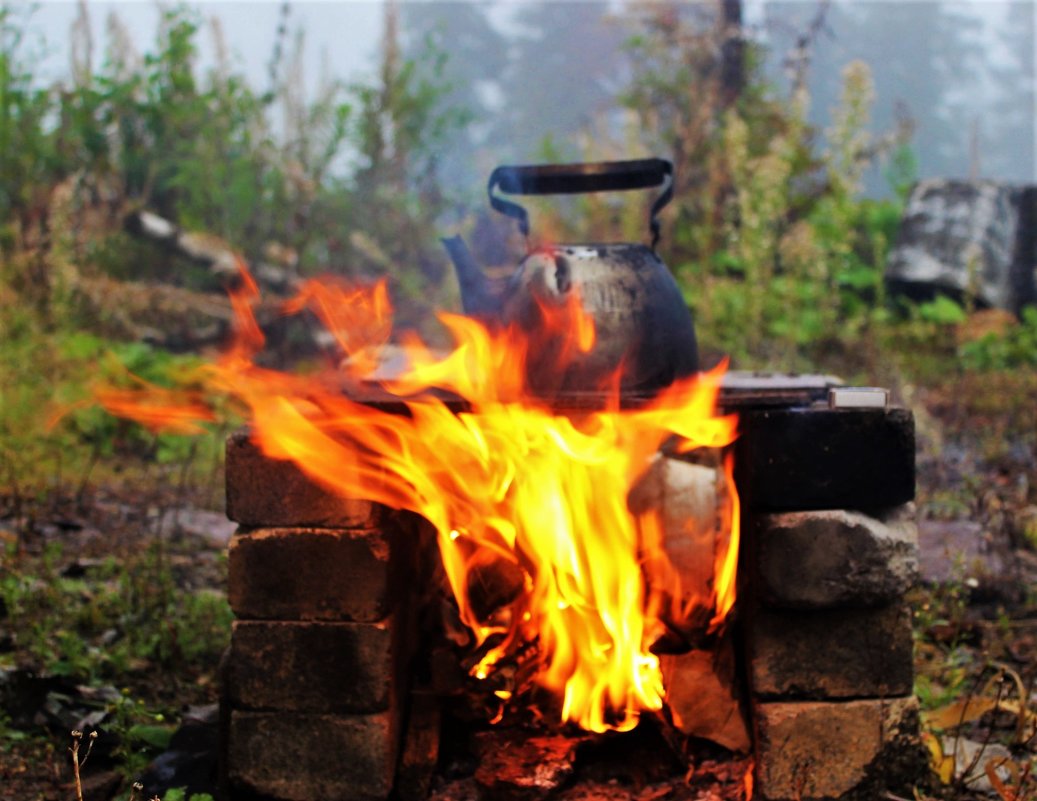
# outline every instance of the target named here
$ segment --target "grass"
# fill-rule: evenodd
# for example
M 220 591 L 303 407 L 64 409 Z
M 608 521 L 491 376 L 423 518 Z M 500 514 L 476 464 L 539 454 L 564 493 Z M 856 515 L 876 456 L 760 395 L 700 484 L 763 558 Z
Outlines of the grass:
M 127 786 L 168 743 L 185 706 L 216 702 L 216 665 L 229 640 L 231 615 L 225 596 L 225 558 L 219 546 L 175 529 L 156 534 L 155 520 L 176 495 L 139 491 L 135 497 L 104 492 L 61 503 L 52 495 L 47 503 L 21 501 L 20 517 L 1 516 L 5 546 L 0 559 L 0 620 L 10 621 L 10 639 L 0 654 L 0 672 L 27 686 L 36 699 L 19 704 L 0 689 L 0 699 L 11 712 L 0 724 L 5 749 L 0 755 L 0 775 L 9 774 L 14 784 L 0 798 L 50 797 L 72 777 L 66 756 L 53 743 L 63 743 L 76 720 L 85 719 L 101 732 L 102 754 L 91 757 L 92 766 L 121 773 Z M 153 515 L 134 514 L 134 506 L 142 500 L 151 504 Z

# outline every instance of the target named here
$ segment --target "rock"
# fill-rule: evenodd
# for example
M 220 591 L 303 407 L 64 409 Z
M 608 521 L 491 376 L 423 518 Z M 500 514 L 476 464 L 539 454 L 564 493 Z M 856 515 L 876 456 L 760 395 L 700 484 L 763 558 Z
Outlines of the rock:
M 930 583 L 958 582 L 981 583 L 997 582 L 1004 577 L 1008 569 L 1005 556 L 998 552 L 980 524 L 965 520 L 950 521 L 934 520 L 923 520 L 918 522 L 918 531 L 920 558 L 920 572 L 923 580 Z
M 882 608 L 859 610 L 832 610 L 805 612 L 761 608 L 754 610 L 748 622 L 748 643 L 752 692 L 757 696 L 776 698 L 818 698 L 884 697 L 910 694 L 913 686 L 913 642 L 910 611 L 905 604 Z
M 983 305 L 1015 311 L 1033 295 L 1034 263 L 1027 258 L 1033 236 L 1027 213 L 1033 198 L 1021 188 L 990 181 L 936 180 L 919 181 L 910 193 L 896 242 L 888 258 L 885 277 L 890 290 L 917 299 L 930 299 L 938 291 L 962 298 L 971 294 Z
M 985 793 L 995 793 L 996 791 L 987 774 L 986 767 L 988 763 L 993 762 L 996 774 L 1006 785 L 1011 786 L 1012 776 L 1006 764 L 1013 760 L 1013 755 L 1005 746 L 995 743 L 984 743 L 957 736 L 941 737 L 942 752 L 948 756 L 953 755 L 955 760 L 955 778 L 961 781 L 972 790 Z
M 216 547 L 225 547 L 237 528 L 224 513 L 191 507 L 185 507 L 165 512 L 159 524 L 161 530 L 167 530 L 166 526 L 179 529 L 182 533 L 199 538 Z
M 216 795 L 218 754 L 219 750 L 218 706 L 191 707 L 185 715 L 181 725 L 173 735 L 166 751 L 153 760 L 140 780 L 148 797 L 156 796 L 163 797 L 168 790 L 175 788 L 183 788 L 187 798 L 193 795 L 206 793 Z
M 916 581 L 918 571 L 917 536 L 913 504 L 892 509 L 879 518 L 848 510 L 811 511 L 761 515 L 755 518 L 755 567 L 759 582 L 756 586 L 764 603 L 786 608 L 819 609 L 850 606 L 863 607 L 887 604 L 901 597 Z
M 662 525 L 662 547 L 673 569 L 680 588 L 680 608 L 693 610 L 706 608 L 710 599 L 718 534 L 718 477 L 715 469 L 674 458 L 659 457 L 631 491 L 628 498 L 628 506 L 634 514 L 659 513 Z M 693 614 L 686 620 L 667 620 L 667 625 L 690 642 L 694 641 L 702 622 Z
M 919 740 L 917 699 L 910 697 L 840 702 L 760 703 L 755 708 L 758 735 L 754 800 L 759 801 L 874 801 L 890 792 L 912 797 L 912 787 L 928 774 L 927 753 Z
M 734 752 L 747 753 L 751 748 L 751 740 L 735 689 L 735 663 L 732 642 L 728 639 L 721 642 L 718 653 L 698 650 L 679 655 L 662 655 L 661 663 L 667 695 L 667 704 L 674 716 L 674 723 L 682 733 L 714 742 Z

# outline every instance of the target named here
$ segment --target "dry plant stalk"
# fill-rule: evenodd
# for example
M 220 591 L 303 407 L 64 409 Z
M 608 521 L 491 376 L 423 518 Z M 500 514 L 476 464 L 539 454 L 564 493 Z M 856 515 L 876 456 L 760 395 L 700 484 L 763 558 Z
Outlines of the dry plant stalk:
M 81 778 L 81 769 L 87 762 L 98 735 L 97 731 L 92 731 L 88 736 L 88 743 L 86 752 L 80 760 L 80 750 L 83 738 L 83 732 L 76 730 L 71 731 L 72 743 L 69 749 L 72 759 L 76 796 L 77 801 L 83 801 L 82 785 Z

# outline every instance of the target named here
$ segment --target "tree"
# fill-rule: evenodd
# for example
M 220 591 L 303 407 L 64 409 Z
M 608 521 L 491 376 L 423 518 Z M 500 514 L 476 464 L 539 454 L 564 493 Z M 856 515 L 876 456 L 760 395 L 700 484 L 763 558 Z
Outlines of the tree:
M 979 35 L 983 23 L 975 16 L 963 12 L 959 5 L 938 0 L 922 3 L 884 3 L 839 1 L 831 3 L 821 35 L 815 37 L 808 83 L 812 101 L 808 121 L 821 128 L 838 99 L 839 83 L 831 79 L 848 63 L 859 59 L 871 66 L 878 100 L 873 120 L 873 131 L 892 131 L 906 113 L 915 120 L 920 167 L 923 174 L 966 177 L 968 170 L 968 131 L 971 118 L 979 112 L 980 76 L 988 58 Z M 789 50 L 788 39 L 808 26 L 817 6 L 788 0 L 777 0 L 766 5 L 766 25 L 773 44 L 770 73 L 778 76 L 781 57 Z M 886 191 L 880 172 L 873 169 L 865 180 L 869 194 Z

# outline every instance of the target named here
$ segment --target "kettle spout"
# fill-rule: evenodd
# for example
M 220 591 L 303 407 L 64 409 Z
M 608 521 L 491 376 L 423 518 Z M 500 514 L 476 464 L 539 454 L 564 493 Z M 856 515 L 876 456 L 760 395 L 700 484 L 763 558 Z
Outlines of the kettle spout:
M 472 316 L 498 317 L 502 308 L 502 298 L 491 291 L 490 283 L 475 260 L 463 239 L 458 235 L 441 240 L 454 265 L 459 281 L 462 305 L 465 314 Z

